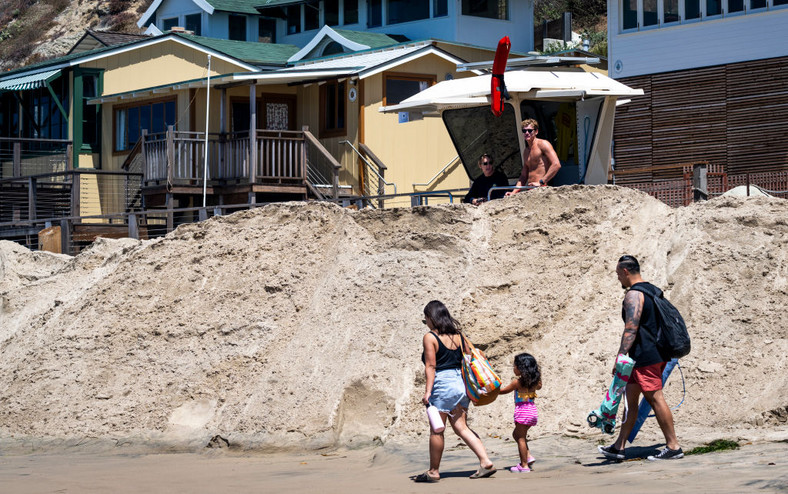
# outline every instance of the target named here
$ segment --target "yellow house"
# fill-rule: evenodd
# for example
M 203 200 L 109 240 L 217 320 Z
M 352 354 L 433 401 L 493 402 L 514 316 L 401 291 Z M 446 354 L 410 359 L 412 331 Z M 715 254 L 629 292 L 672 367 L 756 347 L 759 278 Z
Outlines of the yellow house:
M 89 102 L 101 108 L 103 133 L 102 149 L 112 150 L 98 157 L 103 169 L 119 170 L 127 167 L 135 153 L 141 153 L 145 164 L 143 188 L 146 206 L 192 207 L 207 204 L 228 204 L 314 197 L 339 199 L 468 188 L 469 182 L 443 124 L 430 119 L 402 125 L 403 115 L 382 115 L 377 108 L 398 102 L 440 81 L 474 74 L 456 72 L 457 63 L 492 58 L 492 50 L 432 40 L 399 43 L 385 35 L 335 30 L 327 26 L 301 51 L 294 47 L 202 38 L 182 33 L 170 33 L 87 62 L 85 66 L 103 72 L 103 94 Z M 411 205 L 409 196 L 371 202 L 375 206 Z M 333 43 L 348 51 L 320 57 L 327 45 Z M 172 127 L 170 155 L 165 149 L 167 127 Z M 152 123 L 146 127 L 136 123 L 136 118 L 149 115 Z

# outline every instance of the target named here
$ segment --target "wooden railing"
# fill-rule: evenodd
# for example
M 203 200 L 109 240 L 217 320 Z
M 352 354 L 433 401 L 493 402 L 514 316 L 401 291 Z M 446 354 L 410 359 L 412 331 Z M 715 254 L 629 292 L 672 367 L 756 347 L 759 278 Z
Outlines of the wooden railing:
M 10 138 L 0 137 L 0 178 L 21 177 L 61 172 L 72 168 L 73 146 L 72 141 L 55 139 L 19 138 Z
M 251 140 L 248 132 L 217 134 L 210 133 L 206 144 L 205 133 L 197 132 L 176 131 L 171 128 L 167 132 L 155 134 L 143 133 L 141 149 L 145 162 L 145 185 L 166 182 L 172 184 L 202 184 L 205 172 L 207 143 L 207 155 L 208 183 L 217 184 L 230 182 L 241 183 L 291 184 L 304 182 L 307 176 L 304 138 L 304 131 L 278 131 L 258 130 Z M 254 141 L 253 167 L 249 167 L 250 157 L 250 145 Z
M 686 206 L 697 200 L 710 198 L 721 195 L 738 186 L 747 186 L 747 195 L 750 195 L 750 187 L 757 187 L 768 194 L 777 197 L 788 198 L 788 171 L 774 171 L 734 175 L 728 175 L 721 165 L 700 162 L 693 165 L 684 165 L 682 179 L 641 182 L 620 184 L 622 186 L 640 190 L 652 196 L 673 207 Z

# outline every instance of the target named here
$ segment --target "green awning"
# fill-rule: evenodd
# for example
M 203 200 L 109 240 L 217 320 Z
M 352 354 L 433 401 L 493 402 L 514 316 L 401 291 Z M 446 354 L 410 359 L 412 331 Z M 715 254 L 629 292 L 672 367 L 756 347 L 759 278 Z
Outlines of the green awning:
M 21 91 L 34 89 L 43 87 L 53 80 L 60 76 L 60 69 L 55 69 L 55 70 L 20 76 L 3 80 L 0 80 L 0 91 Z

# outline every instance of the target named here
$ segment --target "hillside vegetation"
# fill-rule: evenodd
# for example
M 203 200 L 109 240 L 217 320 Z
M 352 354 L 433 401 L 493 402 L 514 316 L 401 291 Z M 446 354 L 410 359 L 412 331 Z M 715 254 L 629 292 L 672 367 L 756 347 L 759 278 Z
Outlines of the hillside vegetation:
M 136 22 L 153 1 L 151 0 L 119 0 L 97 1 L 67 0 L 7 0 L 0 3 L 0 70 L 9 70 L 65 54 L 84 33 L 86 28 L 138 34 L 142 31 L 136 26 Z M 603 44 L 606 50 L 605 12 L 606 4 L 604 0 L 581 1 L 577 0 L 536 0 L 534 16 L 536 27 L 541 26 L 543 20 L 557 19 L 565 10 L 573 13 L 574 31 L 582 33 L 592 41 L 592 46 Z

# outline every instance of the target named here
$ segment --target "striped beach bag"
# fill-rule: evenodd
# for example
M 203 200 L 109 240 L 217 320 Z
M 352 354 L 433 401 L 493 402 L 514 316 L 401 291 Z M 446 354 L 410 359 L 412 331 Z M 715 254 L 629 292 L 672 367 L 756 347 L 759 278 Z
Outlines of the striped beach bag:
M 463 335 L 462 338 L 463 345 L 462 349 L 463 353 L 463 359 L 461 371 L 466 390 L 466 394 L 474 405 L 479 406 L 485 405 L 493 402 L 497 397 L 500 391 L 501 381 L 497 373 L 493 370 L 484 354 L 478 349 Z

